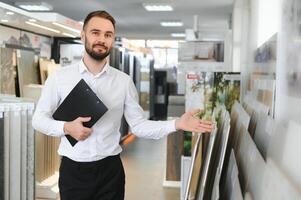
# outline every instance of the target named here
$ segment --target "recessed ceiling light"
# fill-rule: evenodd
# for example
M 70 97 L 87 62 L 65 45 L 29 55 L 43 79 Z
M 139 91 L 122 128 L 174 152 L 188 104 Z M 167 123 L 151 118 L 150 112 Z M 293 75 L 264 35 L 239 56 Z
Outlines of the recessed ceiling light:
M 34 19 L 29 19 L 29 22 L 36 22 L 36 20 Z
M 171 36 L 174 37 L 186 37 L 186 34 L 184 33 L 172 33 Z
M 173 11 L 173 7 L 171 5 L 165 4 L 143 4 L 144 8 L 148 11 Z
M 183 22 L 177 21 L 162 21 L 164 22 L 160 22 L 161 26 L 168 27 L 179 27 L 183 26 Z
M 5 19 L 3 19 L 2 18 L 1 22 L 5 23 L 9 21 Z
M 28 21 L 25 23 L 36 27 L 50 31 L 57 33 L 60 33 L 60 31 L 55 29 L 50 28 L 42 25 L 36 24 Z
M 14 15 L 14 12 L 9 11 L 5 13 L 8 15 Z
M 17 2 L 14 4 L 21 8 L 29 11 L 50 11 L 54 8 L 52 6 L 44 2 Z
M 72 31 L 79 34 L 80 32 L 80 30 L 75 29 L 62 24 L 55 22 L 54 22 L 51 24 L 58 26 L 62 28 L 64 28 L 68 30 Z

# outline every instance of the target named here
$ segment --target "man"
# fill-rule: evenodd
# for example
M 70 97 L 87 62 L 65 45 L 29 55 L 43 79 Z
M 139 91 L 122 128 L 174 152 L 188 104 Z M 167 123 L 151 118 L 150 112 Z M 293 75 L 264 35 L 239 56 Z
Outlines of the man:
M 124 200 L 124 187 L 125 181 L 124 170 L 119 155 L 122 150 L 119 144 L 120 135 L 119 130 L 123 113 L 133 133 L 138 136 L 148 138 L 160 138 L 177 129 L 198 132 L 205 132 L 211 130 L 211 123 L 197 119 L 193 116 L 197 111 L 184 113 L 179 119 L 172 121 L 152 121 L 148 120 L 143 117 L 143 111 L 138 103 L 138 96 L 133 82 L 128 75 L 112 67 L 108 64 L 106 59 L 113 45 L 115 34 L 115 21 L 111 15 L 104 11 L 96 11 L 91 13 L 86 17 L 81 34 L 81 38 L 85 46 L 85 50 L 82 60 L 77 64 L 62 68 L 53 73 L 46 81 L 42 94 L 33 117 L 33 127 L 47 135 L 61 137 L 61 141 L 58 152 L 62 157 L 60 169 L 59 187 L 62 200 Z M 82 77 L 108 108 L 108 110 L 102 118 L 91 128 L 87 128 L 83 126 L 83 122 L 89 121 L 90 117 L 79 117 L 73 121 L 67 122 L 54 120 L 51 115 Z M 73 148 L 64 135 L 70 135 L 79 141 Z

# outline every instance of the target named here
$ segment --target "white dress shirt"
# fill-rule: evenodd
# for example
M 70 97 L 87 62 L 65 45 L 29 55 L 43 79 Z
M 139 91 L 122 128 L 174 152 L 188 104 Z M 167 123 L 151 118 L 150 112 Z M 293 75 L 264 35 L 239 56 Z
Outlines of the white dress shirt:
M 61 137 L 61 140 L 58 151 L 59 155 L 65 156 L 75 161 L 82 162 L 87 162 L 99 160 L 109 156 L 119 154 L 122 150 L 119 144 L 120 140 L 120 130 L 121 119 L 124 114 L 133 134 L 139 137 L 158 139 L 172 132 L 176 131 L 175 126 L 175 121 L 152 121 L 148 120 L 144 117 L 144 113 L 138 102 L 138 94 L 133 82 L 128 75 L 106 64 L 100 74 L 94 75 L 88 71 L 82 60 L 79 63 L 58 69 L 48 77 L 44 87 L 33 117 L 32 125 L 37 130 L 48 135 Z M 66 137 L 63 129 L 65 121 L 58 121 L 53 119 L 52 115 L 56 109 L 62 102 L 73 88 L 83 78 L 91 88 L 109 109 L 92 128 L 92 133 L 87 139 L 80 141 L 72 147 Z

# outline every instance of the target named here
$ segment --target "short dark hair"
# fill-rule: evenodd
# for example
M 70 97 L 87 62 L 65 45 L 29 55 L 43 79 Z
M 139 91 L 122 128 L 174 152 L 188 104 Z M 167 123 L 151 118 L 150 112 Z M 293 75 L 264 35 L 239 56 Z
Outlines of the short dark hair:
M 85 20 L 84 21 L 83 28 L 84 30 L 86 26 L 90 20 L 94 17 L 98 17 L 106 19 L 110 21 L 112 21 L 110 22 L 114 25 L 113 26 L 115 30 L 115 23 L 116 23 L 114 18 L 107 12 L 103 10 L 96 10 L 98 11 L 94 11 L 90 13 L 86 16 Z

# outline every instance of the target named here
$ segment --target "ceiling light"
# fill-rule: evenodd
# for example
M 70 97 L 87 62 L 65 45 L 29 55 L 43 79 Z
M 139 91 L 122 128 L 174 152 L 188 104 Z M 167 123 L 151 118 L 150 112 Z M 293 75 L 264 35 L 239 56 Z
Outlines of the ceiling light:
M 84 23 L 83 21 L 79 21 L 79 22 L 82 26 Z
M 54 8 L 52 6 L 44 2 L 17 2 L 14 4 L 21 8 L 29 11 L 50 11 Z
M 8 15 L 14 15 L 14 12 L 9 11 L 5 13 Z
M 171 5 L 165 4 L 143 4 L 144 8 L 148 11 L 173 11 L 173 7 Z
M 28 22 L 25 23 L 36 27 L 50 31 L 57 33 L 61 33 L 59 32 L 61 31 L 54 29 L 44 26 L 30 22 L 26 21 Z
M 58 26 L 62 28 L 64 28 L 68 30 L 72 31 L 79 34 L 80 32 L 80 30 L 75 29 L 62 24 L 55 22 L 54 22 L 51 24 Z
M 167 21 L 163 22 L 160 22 L 161 26 L 168 27 L 179 27 L 183 26 L 183 22 L 177 21 Z
M 38 20 L 33 19 L 29 19 L 29 22 L 36 22 Z
M 186 34 L 184 33 L 172 33 L 171 36 L 174 37 L 186 37 Z
M 68 33 L 63 32 L 62 34 L 69 37 L 76 38 L 76 36 Z
M 9 21 L 5 19 L 3 19 L 2 18 L 1 22 L 5 23 Z

